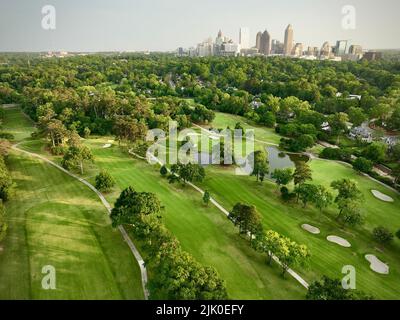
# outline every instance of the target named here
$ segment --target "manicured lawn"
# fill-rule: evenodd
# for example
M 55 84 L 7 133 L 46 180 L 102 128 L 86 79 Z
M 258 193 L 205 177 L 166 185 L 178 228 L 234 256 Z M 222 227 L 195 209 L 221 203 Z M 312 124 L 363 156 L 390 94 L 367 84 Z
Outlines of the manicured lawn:
M 215 112 L 216 116 L 213 122 L 208 126 L 217 129 L 226 129 L 228 125 L 233 130 L 236 124 L 236 123 L 240 122 L 244 129 L 254 129 L 255 138 L 263 141 L 275 144 L 279 144 L 281 138 L 282 137 L 275 133 L 274 129 L 264 127 L 256 125 L 250 120 L 240 116 L 218 112 Z
M 24 115 L 19 107 L 9 108 L 5 109 L 5 114 L 2 131 L 10 133 L 14 135 L 15 141 L 19 141 L 26 138 L 30 137 L 33 130 L 31 121 Z
M 161 178 L 158 168 L 151 166 L 146 162 L 129 157 L 115 145 L 111 148 L 103 149 L 103 144 L 107 142 L 107 138 L 87 141 L 94 153 L 97 166 L 110 172 L 117 182 L 119 189 L 131 186 L 140 191 L 155 192 L 165 207 L 164 220 L 167 226 L 180 241 L 184 249 L 190 253 L 201 263 L 215 267 L 226 282 L 230 299 L 302 299 L 305 295 L 305 289 L 288 275 L 286 281 L 281 278 L 278 266 L 268 267 L 265 262 L 265 257 L 253 251 L 246 240 L 240 237 L 237 231 L 224 215 L 212 205 L 207 207 L 202 204 L 201 195 L 188 186 L 184 187 L 168 184 L 167 180 Z M 116 200 L 119 190 L 108 196 L 110 201 Z M 92 172 L 88 172 L 87 176 L 93 176 Z
M 140 271 L 136 261 L 119 232 L 111 227 L 107 211 L 94 193 L 81 183 L 50 165 L 14 150 L 7 159 L 15 185 L 15 193 L 10 201 L 6 203 L 7 218 L 9 229 L 6 237 L 0 246 L 0 299 L 143 299 Z M 26 119 L 18 109 L 7 109 L 5 126 L 12 129 L 17 141 L 30 136 L 33 129 L 31 122 Z M 56 290 L 43 290 L 41 283 L 43 277 L 42 268 L 47 265 L 53 265 L 56 270 Z M 28 141 L 27 145 L 34 149 L 42 150 L 40 142 Z
M 2 244 L 3 250 L 0 254 L 0 299 L 143 299 L 139 269 L 136 261 L 118 231 L 112 228 L 106 211 L 94 193 L 82 184 L 58 170 L 43 162 L 14 152 L 9 159 L 12 176 L 17 185 L 15 197 L 6 204 L 9 228 L 7 236 Z M 56 290 L 44 290 L 41 286 L 42 275 L 41 270 L 44 265 L 53 265 L 56 269 Z
M 282 233 L 300 243 L 304 243 L 310 248 L 312 256 L 310 265 L 308 269 L 296 269 L 309 283 L 324 274 L 337 278 L 342 278 L 341 270 L 344 265 L 351 265 L 356 268 L 357 276 L 357 287 L 379 298 L 397 299 L 400 291 L 400 240 L 396 239 L 392 245 L 382 248 L 372 239 L 371 230 L 378 225 L 386 226 L 393 232 L 400 228 L 400 197 L 365 177 L 357 175 L 352 169 L 340 164 L 319 160 L 315 160 L 310 163 L 314 174 L 314 182 L 329 186 L 332 180 L 348 177 L 357 181 L 365 197 L 363 208 L 366 218 L 366 224 L 358 229 L 348 228 L 343 229 L 335 220 L 337 209 L 333 206 L 323 214 L 310 207 L 303 209 L 300 205 L 294 204 L 289 205 L 282 202 L 279 198 L 276 186 L 271 182 L 267 181 L 262 184 L 256 182 L 254 177 L 235 176 L 232 168 L 224 168 L 213 166 L 207 167 L 207 178 L 202 185 L 203 189 L 208 189 L 215 198 L 225 207 L 229 209 L 239 201 L 255 205 L 263 217 L 264 226 Z M 379 275 L 369 269 L 369 263 L 365 260 L 364 254 L 373 253 L 390 266 L 390 275 Z M 328 235 L 337 235 L 343 237 L 351 242 L 352 248 L 342 248 L 325 240 Z M 370 192 L 371 188 L 379 190 L 395 198 L 395 203 L 385 203 L 373 197 Z M 309 223 L 321 229 L 321 234 L 316 236 L 305 232 L 300 226 L 304 223 Z

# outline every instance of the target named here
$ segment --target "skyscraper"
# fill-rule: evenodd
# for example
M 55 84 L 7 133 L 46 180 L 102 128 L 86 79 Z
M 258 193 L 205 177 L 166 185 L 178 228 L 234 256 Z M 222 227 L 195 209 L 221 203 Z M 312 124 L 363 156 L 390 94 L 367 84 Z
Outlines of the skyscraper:
M 258 32 L 256 38 L 256 47 L 260 53 L 261 48 L 261 44 L 262 32 Z
M 330 42 L 324 42 L 324 43 L 321 48 L 320 53 L 321 56 L 328 57 L 330 56 L 332 49 L 331 51 L 331 47 L 329 43 Z
M 285 31 L 284 44 L 284 54 L 286 55 L 290 55 L 292 51 L 293 43 L 293 29 L 291 25 L 292 24 L 289 24 Z
M 260 48 L 260 53 L 264 54 L 265 55 L 269 55 L 271 51 L 271 37 L 267 30 L 265 30 L 263 34 L 262 33 Z
M 239 43 L 241 48 L 244 49 L 248 49 L 250 46 L 250 33 L 248 28 L 246 27 L 241 27 L 239 33 Z
M 336 43 L 335 51 L 335 55 L 338 56 L 342 56 L 348 53 L 349 47 L 349 41 L 347 40 L 338 40 Z

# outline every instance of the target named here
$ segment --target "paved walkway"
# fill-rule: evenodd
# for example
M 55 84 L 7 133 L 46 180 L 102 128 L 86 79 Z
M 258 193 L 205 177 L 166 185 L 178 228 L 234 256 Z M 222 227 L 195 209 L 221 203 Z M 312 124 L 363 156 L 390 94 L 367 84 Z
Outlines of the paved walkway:
M 78 180 L 84 184 L 97 194 L 104 206 L 107 210 L 110 215 L 112 207 L 102 194 L 91 184 L 86 180 L 70 172 L 52 161 L 41 155 L 24 150 L 19 148 L 17 143 L 11 147 L 15 150 L 26 154 L 33 157 L 38 158 L 44 161 L 62 171 L 68 175 Z M 124 240 L 128 245 L 138 264 L 140 268 L 141 274 L 141 278 L 144 295 L 147 301 L 149 294 L 147 287 L 148 278 L 144 260 L 143 259 L 129 236 L 123 226 L 119 226 L 118 228 L 122 235 Z
M 287 272 L 304 287 L 308 290 L 309 285 L 301 276 L 291 269 L 288 269 Z M 216 207 L 224 214 L 229 217 L 229 211 L 227 210 L 214 199 L 211 196 L 210 201 L 210 202 Z M 190 186 L 203 195 L 204 191 L 200 188 L 194 184 L 190 182 L 186 182 L 186 184 Z M 147 160 L 146 158 L 135 153 L 131 150 L 127 151 L 132 155 L 138 158 L 143 160 Z M 153 160 L 157 161 L 160 165 L 164 165 L 159 159 L 154 156 L 150 154 L 149 155 Z M 273 256 L 273 260 L 281 266 L 281 262 L 279 260 L 276 256 Z M 170 172 L 171 171 L 167 168 L 168 172 Z

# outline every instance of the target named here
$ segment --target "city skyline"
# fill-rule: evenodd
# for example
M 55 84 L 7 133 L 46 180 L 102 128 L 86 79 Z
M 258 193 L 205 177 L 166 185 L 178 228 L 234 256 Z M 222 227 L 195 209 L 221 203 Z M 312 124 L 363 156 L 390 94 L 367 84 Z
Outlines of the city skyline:
M 308 0 L 280 3 L 259 0 L 233 1 L 222 0 L 218 2 L 207 0 L 201 2 L 177 0 L 167 1 L 158 0 L 142 1 L 117 0 L 112 3 L 102 0 L 97 1 L 95 6 L 74 0 L 67 3 L 59 0 L 51 1 L 57 11 L 57 22 L 55 30 L 43 30 L 41 26 L 41 8 L 49 2 L 41 0 L 32 1 L 14 0 L 3 0 L 0 4 L 0 51 L 55 51 L 59 50 L 91 52 L 102 51 L 172 51 L 180 46 L 189 47 L 202 40 L 208 35 L 214 34 L 215 30 L 223 29 L 224 34 L 238 42 L 238 31 L 241 25 L 250 28 L 250 45 L 254 47 L 257 32 L 267 29 L 272 39 L 283 41 L 283 31 L 290 22 L 296 30 L 293 41 L 320 47 L 323 42 L 328 41 L 332 44 L 338 39 L 351 39 L 369 49 L 389 49 L 400 48 L 400 38 L 396 35 L 400 25 L 396 16 L 400 9 L 400 2 L 393 0 L 384 0 L 377 3 L 371 0 L 354 0 L 351 4 L 356 8 L 356 29 L 344 30 L 341 24 L 343 17 L 342 9 L 347 3 L 341 0 L 331 1 L 327 3 Z

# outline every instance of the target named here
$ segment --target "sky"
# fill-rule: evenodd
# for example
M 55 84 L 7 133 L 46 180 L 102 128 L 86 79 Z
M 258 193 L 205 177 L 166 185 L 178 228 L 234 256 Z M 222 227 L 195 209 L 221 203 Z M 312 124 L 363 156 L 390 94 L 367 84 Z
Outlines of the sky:
M 94 0 L 0 0 L 0 51 L 78 51 L 87 52 L 110 51 L 172 51 L 179 47 L 188 47 L 193 46 L 211 36 L 215 38 L 219 29 L 227 36 L 238 42 L 240 26 L 250 28 L 251 45 L 254 45 L 257 32 L 267 29 L 273 38 L 283 41 L 285 28 L 290 23 L 294 28 L 294 42 L 301 42 L 306 46 L 314 46 L 321 47 L 323 42 L 328 41 L 332 44 L 341 39 L 351 39 L 353 44 L 359 44 L 368 49 L 387 49 L 400 48 L 400 0 L 274 0 Z M 45 30 L 42 26 L 42 7 L 50 4 L 56 9 L 55 30 Z M 344 29 L 342 25 L 343 16 L 342 9 L 344 5 L 352 5 L 355 9 L 355 29 Z

